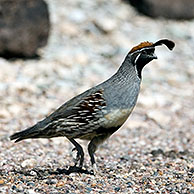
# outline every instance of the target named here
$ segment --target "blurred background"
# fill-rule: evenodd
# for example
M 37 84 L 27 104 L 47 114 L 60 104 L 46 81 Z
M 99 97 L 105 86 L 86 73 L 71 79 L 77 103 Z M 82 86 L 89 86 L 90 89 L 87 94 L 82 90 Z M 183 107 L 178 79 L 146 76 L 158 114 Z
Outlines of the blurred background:
M 194 1 L 188 0 L 161 1 L 157 0 L 112 0 L 108 1 L 104 0 L 44 0 L 20 0 L 16 1 L 8 0 L 0 0 L 0 139 L 0 168 L 6 171 L 21 167 L 29 167 L 44 166 L 59 167 L 71 163 L 71 156 L 66 157 L 70 148 L 69 142 L 62 138 L 31 140 L 27 140 L 17 144 L 10 142 L 8 137 L 13 133 L 33 124 L 50 113 L 67 100 L 110 77 L 118 68 L 125 56 L 131 48 L 143 41 L 149 41 L 154 42 L 165 37 L 175 42 L 175 49 L 171 52 L 164 47 L 156 47 L 157 59 L 144 68 L 141 92 L 135 110 L 123 128 L 116 133 L 109 141 L 104 144 L 97 154 L 101 168 L 105 165 L 110 168 L 115 160 L 115 167 L 123 156 L 129 163 L 131 158 L 136 158 L 142 163 L 148 159 L 146 154 L 159 149 L 164 153 L 173 152 L 177 158 L 180 152 L 187 151 L 188 155 L 187 161 L 189 165 L 193 163 L 194 141 L 194 35 Z

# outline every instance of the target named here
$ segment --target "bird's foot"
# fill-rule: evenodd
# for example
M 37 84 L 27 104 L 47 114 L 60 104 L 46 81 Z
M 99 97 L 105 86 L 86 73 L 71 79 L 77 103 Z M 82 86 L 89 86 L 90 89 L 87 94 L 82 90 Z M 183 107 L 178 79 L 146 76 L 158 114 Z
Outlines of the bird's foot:
M 100 174 L 100 172 L 95 162 L 92 166 L 92 170 L 94 175 L 96 175 Z
M 76 148 L 73 148 L 72 151 L 72 155 L 74 163 L 75 168 L 76 167 L 80 159 L 80 157 Z M 75 153 L 75 151 L 76 151 L 76 152 Z
M 73 154 L 73 155 L 74 163 L 75 168 L 76 167 L 79 161 L 79 168 L 82 168 L 84 159 L 84 155 L 83 151 L 76 148 L 73 148 L 72 151 L 72 153 L 74 153 L 74 151 L 77 151 L 76 156 Z

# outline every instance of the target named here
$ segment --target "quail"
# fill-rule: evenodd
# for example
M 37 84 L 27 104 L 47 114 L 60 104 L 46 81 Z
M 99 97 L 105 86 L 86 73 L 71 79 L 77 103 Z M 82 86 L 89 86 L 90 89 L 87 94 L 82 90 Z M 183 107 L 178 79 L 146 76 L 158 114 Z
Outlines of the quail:
M 18 132 L 10 136 L 10 139 L 16 142 L 30 138 L 48 138 L 64 136 L 74 145 L 77 152 L 75 163 L 78 168 L 82 168 L 84 159 L 84 153 L 80 144 L 75 140 L 77 138 L 90 141 L 88 145 L 88 151 L 93 168 L 95 164 L 94 154 L 100 144 L 102 143 L 116 131 L 120 128 L 130 115 L 137 101 L 137 98 L 140 90 L 141 76 L 142 70 L 144 66 L 157 57 L 155 54 L 155 47 L 163 44 L 167 46 L 168 49 L 172 50 L 176 44 L 172 41 L 167 39 L 162 39 L 154 43 L 150 42 L 143 42 L 131 49 L 128 53 L 117 72 L 107 80 L 100 84 L 82 93 L 66 102 L 48 116 L 33 126 L 26 129 L 20 132 Z

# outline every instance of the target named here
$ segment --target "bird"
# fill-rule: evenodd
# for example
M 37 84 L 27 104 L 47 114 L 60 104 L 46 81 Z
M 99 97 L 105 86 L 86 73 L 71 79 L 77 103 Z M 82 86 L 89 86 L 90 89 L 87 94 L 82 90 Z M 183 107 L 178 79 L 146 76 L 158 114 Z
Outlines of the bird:
M 82 170 L 84 159 L 84 152 L 82 146 L 77 141 L 77 139 L 89 140 L 88 151 L 92 167 L 97 168 L 94 155 L 98 147 L 108 138 L 122 126 L 129 116 L 134 108 L 135 107 L 140 90 L 140 86 L 142 78 L 142 70 L 145 65 L 157 58 L 155 51 L 155 46 L 165 45 L 169 50 L 173 50 L 175 43 L 168 39 L 161 39 L 154 43 L 147 41 L 141 43 L 131 49 L 118 69 L 110 78 L 78 95 L 66 102 L 45 118 L 38 122 L 34 125 L 20 132 L 18 132 L 10 136 L 10 139 L 16 142 L 30 138 L 41 138 L 66 137 L 74 146 L 73 151 L 76 151 L 75 165 Z

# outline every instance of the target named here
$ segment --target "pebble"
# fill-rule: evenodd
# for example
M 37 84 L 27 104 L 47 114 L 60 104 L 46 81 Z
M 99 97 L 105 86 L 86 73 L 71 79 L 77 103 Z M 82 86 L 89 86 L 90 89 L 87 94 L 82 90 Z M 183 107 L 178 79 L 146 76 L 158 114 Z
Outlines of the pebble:
M 115 20 L 108 18 L 106 18 L 101 16 L 96 18 L 95 17 L 94 23 L 98 29 L 104 33 L 109 33 L 113 31 L 117 26 L 117 24 Z
M 31 186 L 34 187 L 35 185 L 35 183 L 33 182 L 27 182 L 26 184 L 27 186 Z
M 117 192 L 119 192 L 121 188 L 119 187 L 117 187 L 113 189 Z
M 5 180 L 1 179 L 0 180 L 0 185 L 1 185 L 5 184 Z
M 56 185 L 58 186 L 62 185 L 62 182 L 58 183 L 57 182 L 59 181 L 56 179 L 48 179 L 46 182 L 46 184 L 50 184 L 50 185 L 54 184 L 58 184 Z
M 148 113 L 149 118 L 154 119 L 157 123 L 161 124 L 166 125 L 168 124 L 170 120 L 170 116 L 168 114 L 167 116 L 167 112 L 165 115 L 165 111 L 163 114 L 161 111 L 154 109 L 156 110 L 149 110 Z
M 37 192 L 36 192 L 32 189 L 27 190 L 27 193 L 30 194 L 37 194 Z
M 152 149 L 151 154 L 155 157 L 161 154 L 162 155 L 164 155 L 164 151 L 161 149 L 156 149 L 158 150 L 153 150 Z
M 78 9 L 74 9 L 74 11 L 73 9 L 69 15 L 69 19 L 74 22 L 79 23 L 81 23 L 85 21 L 87 17 L 86 16 L 84 12 L 82 10 Z
M 35 166 L 37 162 L 35 159 L 27 159 L 25 160 L 21 163 L 22 168 L 23 167 L 24 168 L 29 167 L 27 168 L 31 168 Z
M 59 181 L 56 185 L 56 187 L 60 187 L 64 186 L 65 183 L 63 181 Z
M 31 172 L 30 170 L 30 175 L 35 176 L 37 176 L 37 173 L 36 172 L 32 170 Z

